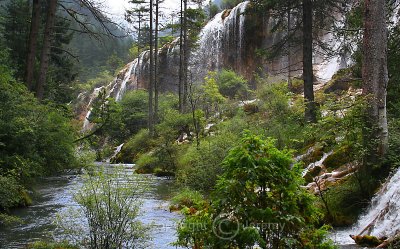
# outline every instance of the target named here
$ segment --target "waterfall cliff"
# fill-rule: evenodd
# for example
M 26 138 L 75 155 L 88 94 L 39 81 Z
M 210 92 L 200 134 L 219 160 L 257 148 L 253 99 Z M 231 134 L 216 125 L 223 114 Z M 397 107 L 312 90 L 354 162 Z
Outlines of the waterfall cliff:
M 295 65 L 291 67 L 291 76 L 301 76 L 301 63 L 302 57 L 301 52 L 294 53 L 290 61 L 285 54 L 271 61 L 264 61 L 257 53 L 258 49 L 272 46 L 281 37 L 282 33 L 272 31 L 276 21 L 268 14 L 261 16 L 246 10 L 252 5 L 246 1 L 239 4 L 233 9 L 220 12 L 204 26 L 199 35 L 198 45 L 190 51 L 189 60 L 189 80 L 195 83 L 201 82 L 209 71 L 218 70 L 229 68 L 242 75 L 255 87 L 254 80 L 255 72 L 265 74 L 278 76 L 284 80 L 287 76 L 287 70 L 289 63 Z M 91 104 L 101 90 L 105 89 L 109 96 L 115 98 L 117 102 L 122 98 L 125 92 L 131 90 L 148 88 L 149 62 L 149 51 L 144 51 L 133 61 L 126 66 L 111 83 L 86 94 L 86 108 L 80 111 L 80 117 L 85 121 L 84 129 L 90 128 L 87 119 L 90 115 Z M 179 38 L 170 43 L 165 45 L 157 51 L 159 60 L 158 82 L 161 92 L 171 91 L 177 93 L 179 78 Z M 343 60 L 338 56 L 329 58 L 322 57 L 320 51 L 314 55 L 314 68 L 317 81 L 321 83 L 327 82 L 340 67 Z M 330 34 L 321 35 L 322 40 L 326 41 L 334 48 L 339 46 L 339 42 L 334 39 Z M 296 52 L 302 49 L 295 49 Z

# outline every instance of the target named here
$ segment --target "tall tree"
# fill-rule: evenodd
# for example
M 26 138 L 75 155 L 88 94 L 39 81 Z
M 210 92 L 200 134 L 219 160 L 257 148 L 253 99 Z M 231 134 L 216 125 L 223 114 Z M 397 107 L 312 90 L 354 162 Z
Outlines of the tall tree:
M 183 24 L 184 22 L 184 8 L 183 8 L 185 0 L 181 0 L 180 3 L 180 19 L 179 48 L 179 78 L 178 89 L 179 105 L 179 109 L 181 113 L 184 111 L 183 88 L 183 75 L 184 69 L 183 71 L 184 65 L 183 60 L 184 46 L 183 48 L 184 38 Z
M 44 34 L 42 50 L 41 55 L 40 67 L 36 90 L 36 95 L 39 100 L 43 99 L 44 93 L 44 87 L 46 80 L 47 73 L 49 65 L 49 60 L 50 54 L 51 44 L 53 33 L 55 17 L 57 6 L 57 0 L 48 0 L 47 13 L 46 24 Z
M 159 76 L 158 78 L 159 70 L 159 59 L 158 55 L 159 53 L 158 49 L 159 43 L 159 6 L 161 1 L 159 0 L 155 0 L 155 28 L 154 33 L 155 31 L 154 39 L 155 49 L 154 70 L 154 122 L 157 122 L 158 120 L 159 90 Z
M 39 31 L 40 17 L 40 0 L 33 0 L 32 9 L 31 27 L 30 28 L 28 51 L 26 66 L 26 74 L 25 78 L 27 86 L 29 90 L 33 90 L 33 84 L 34 68 L 36 52 L 37 44 L 37 40 Z
M 151 135 L 154 135 L 154 112 L 153 99 L 154 91 L 153 93 L 154 87 L 154 49 L 153 28 L 153 10 L 154 12 L 153 0 L 150 0 L 150 5 L 149 12 L 150 10 L 149 25 L 149 35 L 150 39 L 149 44 L 150 49 L 149 50 L 149 64 L 150 62 L 149 69 L 149 84 L 148 88 L 149 98 L 149 108 L 148 121 L 148 125 L 149 131 Z
M 304 96 L 306 104 L 305 109 L 305 117 L 306 121 L 311 122 L 316 122 L 316 109 L 314 100 L 313 81 L 313 61 L 312 63 L 313 55 L 313 5 L 312 0 L 303 0 L 302 12 L 303 14 L 303 69 L 304 91 Z
M 362 73 L 363 83 L 363 93 L 368 99 L 368 106 L 366 122 L 367 127 L 366 132 L 366 142 L 369 146 L 368 156 L 371 161 L 376 161 L 378 157 L 382 156 L 387 152 L 388 146 L 388 130 L 387 119 L 386 102 L 388 78 L 387 59 L 387 48 L 388 34 L 386 22 L 386 18 L 385 1 L 381 0 L 366 0 L 364 10 L 364 24 Z

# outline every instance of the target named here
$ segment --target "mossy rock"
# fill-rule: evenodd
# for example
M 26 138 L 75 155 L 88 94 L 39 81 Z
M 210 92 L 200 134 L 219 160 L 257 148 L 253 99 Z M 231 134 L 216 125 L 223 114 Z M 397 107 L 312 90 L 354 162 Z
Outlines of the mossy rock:
M 304 177 L 304 179 L 305 179 L 307 183 L 309 183 L 313 181 L 314 177 L 318 176 L 321 172 L 322 171 L 322 167 L 320 166 L 314 166 L 313 168 L 308 171 Z
M 251 103 L 249 104 L 245 104 L 243 107 L 245 113 L 248 114 L 254 114 L 259 112 L 259 108 L 257 104 Z
M 330 171 L 331 171 L 340 167 L 351 161 L 351 158 L 349 158 L 349 154 L 351 153 L 351 148 L 348 146 L 342 146 L 342 147 L 335 151 L 330 155 L 327 157 L 323 163 L 324 166 Z
M 292 86 L 290 90 L 294 93 L 299 94 L 303 93 L 304 89 L 304 83 L 303 79 L 299 78 L 293 78 L 291 81 Z
M 374 236 L 366 235 L 362 236 L 358 235 L 350 235 L 350 236 L 356 243 L 357 244 L 361 246 L 368 247 L 376 247 L 384 242 L 385 241 L 381 240 Z

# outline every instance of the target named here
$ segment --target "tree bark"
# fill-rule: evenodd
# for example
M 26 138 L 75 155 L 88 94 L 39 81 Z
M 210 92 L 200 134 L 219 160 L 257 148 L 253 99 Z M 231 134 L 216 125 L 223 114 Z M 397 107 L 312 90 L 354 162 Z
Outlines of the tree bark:
M 178 88 L 179 106 L 179 110 L 182 114 L 183 112 L 183 50 L 184 52 L 183 43 L 183 17 L 184 19 L 183 12 L 183 1 L 185 0 L 181 0 L 180 3 L 180 31 L 179 50 L 180 48 L 179 55 L 179 79 Z
M 156 0 L 155 13 L 155 47 L 154 76 L 154 120 L 156 123 L 158 119 L 158 115 L 159 89 L 159 80 L 158 76 L 159 72 L 158 72 L 159 67 L 158 46 L 158 39 L 159 19 L 159 6 L 160 0 Z
M 37 44 L 37 39 L 39 31 L 40 15 L 40 0 L 33 0 L 32 11 L 31 24 L 30 29 L 29 40 L 28 51 L 26 67 L 26 73 L 25 78 L 27 87 L 29 90 L 33 90 L 33 84 L 34 68 L 36 52 Z
M 287 82 L 289 91 L 292 91 L 291 71 L 291 56 L 292 58 L 291 51 L 291 43 L 289 38 L 287 42 L 288 52 L 287 56 L 288 64 L 288 71 Z M 287 16 L 287 34 L 288 38 L 290 36 L 291 28 L 291 14 L 290 5 L 288 5 Z
M 303 54 L 303 73 L 304 87 L 305 109 L 305 120 L 308 122 L 316 122 L 316 108 L 314 100 L 313 81 L 313 64 L 312 60 L 313 56 L 312 43 L 313 45 L 312 28 L 312 10 L 313 6 L 312 4 L 312 0 L 303 0 Z
M 57 4 L 57 0 L 48 0 L 47 13 L 47 17 L 44 34 L 42 51 L 41 54 L 40 68 L 39 73 L 39 77 L 37 82 L 36 95 L 39 100 L 43 99 L 44 93 L 44 86 L 46 81 L 47 73 L 49 65 L 49 60 L 51 47 L 51 43 L 53 34 L 54 23 Z
M 183 47 L 184 45 L 183 52 L 183 110 L 186 111 L 187 102 L 188 90 L 188 58 L 189 54 L 188 49 L 189 51 L 188 42 L 188 35 L 187 6 L 187 1 L 189 0 L 183 0 L 184 2 L 184 16 L 183 25 L 184 23 L 183 32 Z
M 375 161 L 386 153 L 388 148 L 388 128 L 387 121 L 386 100 L 388 79 L 387 58 L 387 50 L 388 34 L 386 20 L 385 1 L 381 0 L 365 0 L 364 21 L 363 52 L 363 65 L 362 69 L 363 87 L 363 94 L 368 99 L 367 118 L 366 116 L 365 142 L 369 144 L 368 149 L 369 159 Z
M 150 62 L 149 73 L 149 85 L 148 89 L 149 97 L 149 104 L 148 123 L 149 131 L 151 136 L 155 135 L 154 134 L 154 120 L 153 99 L 154 79 L 154 50 L 153 31 L 153 0 L 150 0 L 150 22 L 149 29 L 150 35 L 149 33 L 150 45 L 149 53 L 150 59 L 149 57 Z

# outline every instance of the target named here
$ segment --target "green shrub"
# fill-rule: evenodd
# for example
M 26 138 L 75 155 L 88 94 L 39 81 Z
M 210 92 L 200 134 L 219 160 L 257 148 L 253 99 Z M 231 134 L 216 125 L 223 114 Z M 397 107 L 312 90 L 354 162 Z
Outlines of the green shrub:
M 8 211 L 10 208 L 15 207 L 27 206 L 31 204 L 31 200 L 25 188 L 17 181 L 15 177 L 9 176 L 0 176 L 0 211 Z
M 155 168 L 158 166 L 158 158 L 153 155 L 149 154 L 142 154 L 138 159 L 136 162 L 136 166 L 137 166 L 136 172 L 142 174 L 147 174 L 154 173 Z
M 180 209 L 184 208 L 184 207 L 188 208 L 192 208 L 199 209 L 203 208 L 206 204 L 204 197 L 200 192 L 188 189 L 189 188 L 185 188 L 181 190 L 180 191 L 177 195 L 172 198 L 171 203 L 175 208 Z
M 248 88 L 246 80 L 241 76 L 235 73 L 234 71 L 224 69 L 218 73 L 217 76 L 217 85 L 218 83 L 220 93 L 226 97 L 233 98 L 238 97 L 242 99 L 247 97 L 248 92 Z
M 136 134 L 130 138 L 129 139 L 123 146 L 121 151 L 117 156 L 115 160 L 118 162 L 132 163 L 136 161 L 141 155 L 149 150 L 153 147 L 153 143 L 152 138 L 151 138 L 147 129 L 142 129 Z
M 28 249 L 80 249 L 78 248 L 80 247 L 71 245 L 67 242 L 55 243 L 44 242 L 43 241 L 39 242 L 36 242 L 28 245 L 27 248 Z

